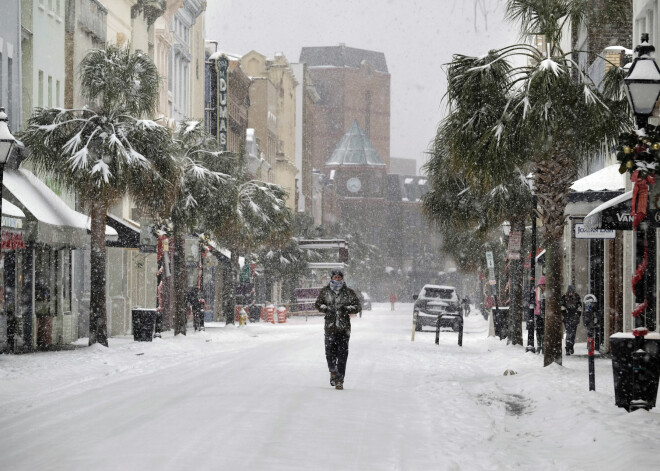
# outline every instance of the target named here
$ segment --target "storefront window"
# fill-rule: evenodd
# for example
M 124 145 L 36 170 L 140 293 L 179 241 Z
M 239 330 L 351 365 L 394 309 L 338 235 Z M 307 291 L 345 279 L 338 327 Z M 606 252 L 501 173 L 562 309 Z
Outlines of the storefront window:
M 61 253 L 61 272 L 62 312 L 67 312 L 71 311 L 71 253 L 70 249 L 64 249 L 60 251 Z
M 55 316 L 57 312 L 56 299 L 56 282 L 57 258 L 51 250 L 47 247 L 42 247 L 35 250 L 35 314 L 39 317 Z

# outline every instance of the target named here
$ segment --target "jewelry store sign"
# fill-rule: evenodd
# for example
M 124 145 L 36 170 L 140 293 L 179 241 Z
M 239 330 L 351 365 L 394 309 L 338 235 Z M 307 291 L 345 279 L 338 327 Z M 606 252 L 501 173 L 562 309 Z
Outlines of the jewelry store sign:
M 607 229 L 596 229 L 588 230 L 583 223 L 578 223 L 574 225 L 574 237 L 577 239 L 615 239 L 616 235 L 616 231 Z

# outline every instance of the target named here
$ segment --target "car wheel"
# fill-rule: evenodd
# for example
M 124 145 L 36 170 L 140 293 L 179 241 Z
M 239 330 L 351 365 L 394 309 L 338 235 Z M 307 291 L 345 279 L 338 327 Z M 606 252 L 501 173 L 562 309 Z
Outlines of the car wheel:
M 415 327 L 415 331 L 422 331 L 422 325 L 418 322 L 417 322 Z

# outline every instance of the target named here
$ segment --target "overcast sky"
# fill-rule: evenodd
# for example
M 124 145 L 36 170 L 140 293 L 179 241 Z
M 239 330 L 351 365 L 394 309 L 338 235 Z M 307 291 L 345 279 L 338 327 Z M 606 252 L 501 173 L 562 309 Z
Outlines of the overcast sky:
M 302 46 L 335 46 L 343 42 L 348 47 L 384 52 L 391 76 L 391 157 L 417 159 L 418 166 L 426 160 L 426 151 L 444 112 L 442 101 L 446 85 L 443 65 L 450 61 L 453 54 L 481 55 L 493 48 L 510 44 L 518 39 L 517 28 L 503 20 L 504 0 L 209 0 L 206 15 L 206 37 L 219 41 L 219 50 L 241 55 L 253 49 L 271 58 L 277 52 L 282 52 L 290 62 L 298 62 Z

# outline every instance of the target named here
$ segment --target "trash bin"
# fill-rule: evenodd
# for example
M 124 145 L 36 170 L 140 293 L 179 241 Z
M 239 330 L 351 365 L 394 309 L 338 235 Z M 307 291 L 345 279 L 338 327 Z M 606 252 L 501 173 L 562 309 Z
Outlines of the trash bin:
M 617 333 L 610 337 L 614 386 L 615 392 L 615 404 L 630 411 L 632 399 L 646 401 L 649 409 L 655 406 L 660 376 L 660 334 L 652 333 L 645 336 L 643 340 L 635 338 L 632 333 Z M 644 354 L 640 352 L 639 365 L 636 378 L 638 392 L 634 395 L 633 366 L 633 352 L 639 349 L 639 343 L 643 345 Z
M 248 315 L 250 322 L 259 322 L 262 309 L 263 309 L 263 305 L 253 304 L 254 305 L 250 305 L 248 311 Z
M 494 318 L 494 323 L 495 335 L 499 337 L 501 340 L 507 337 L 508 333 L 507 326 L 508 321 L 509 307 L 503 307 L 501 306 L 497 308 L 493 308 Z
M 150 309 L 134 308 L 132 311 L 132 322 L 134 341 L 152 341 L 157 313 L 157 309 Z

